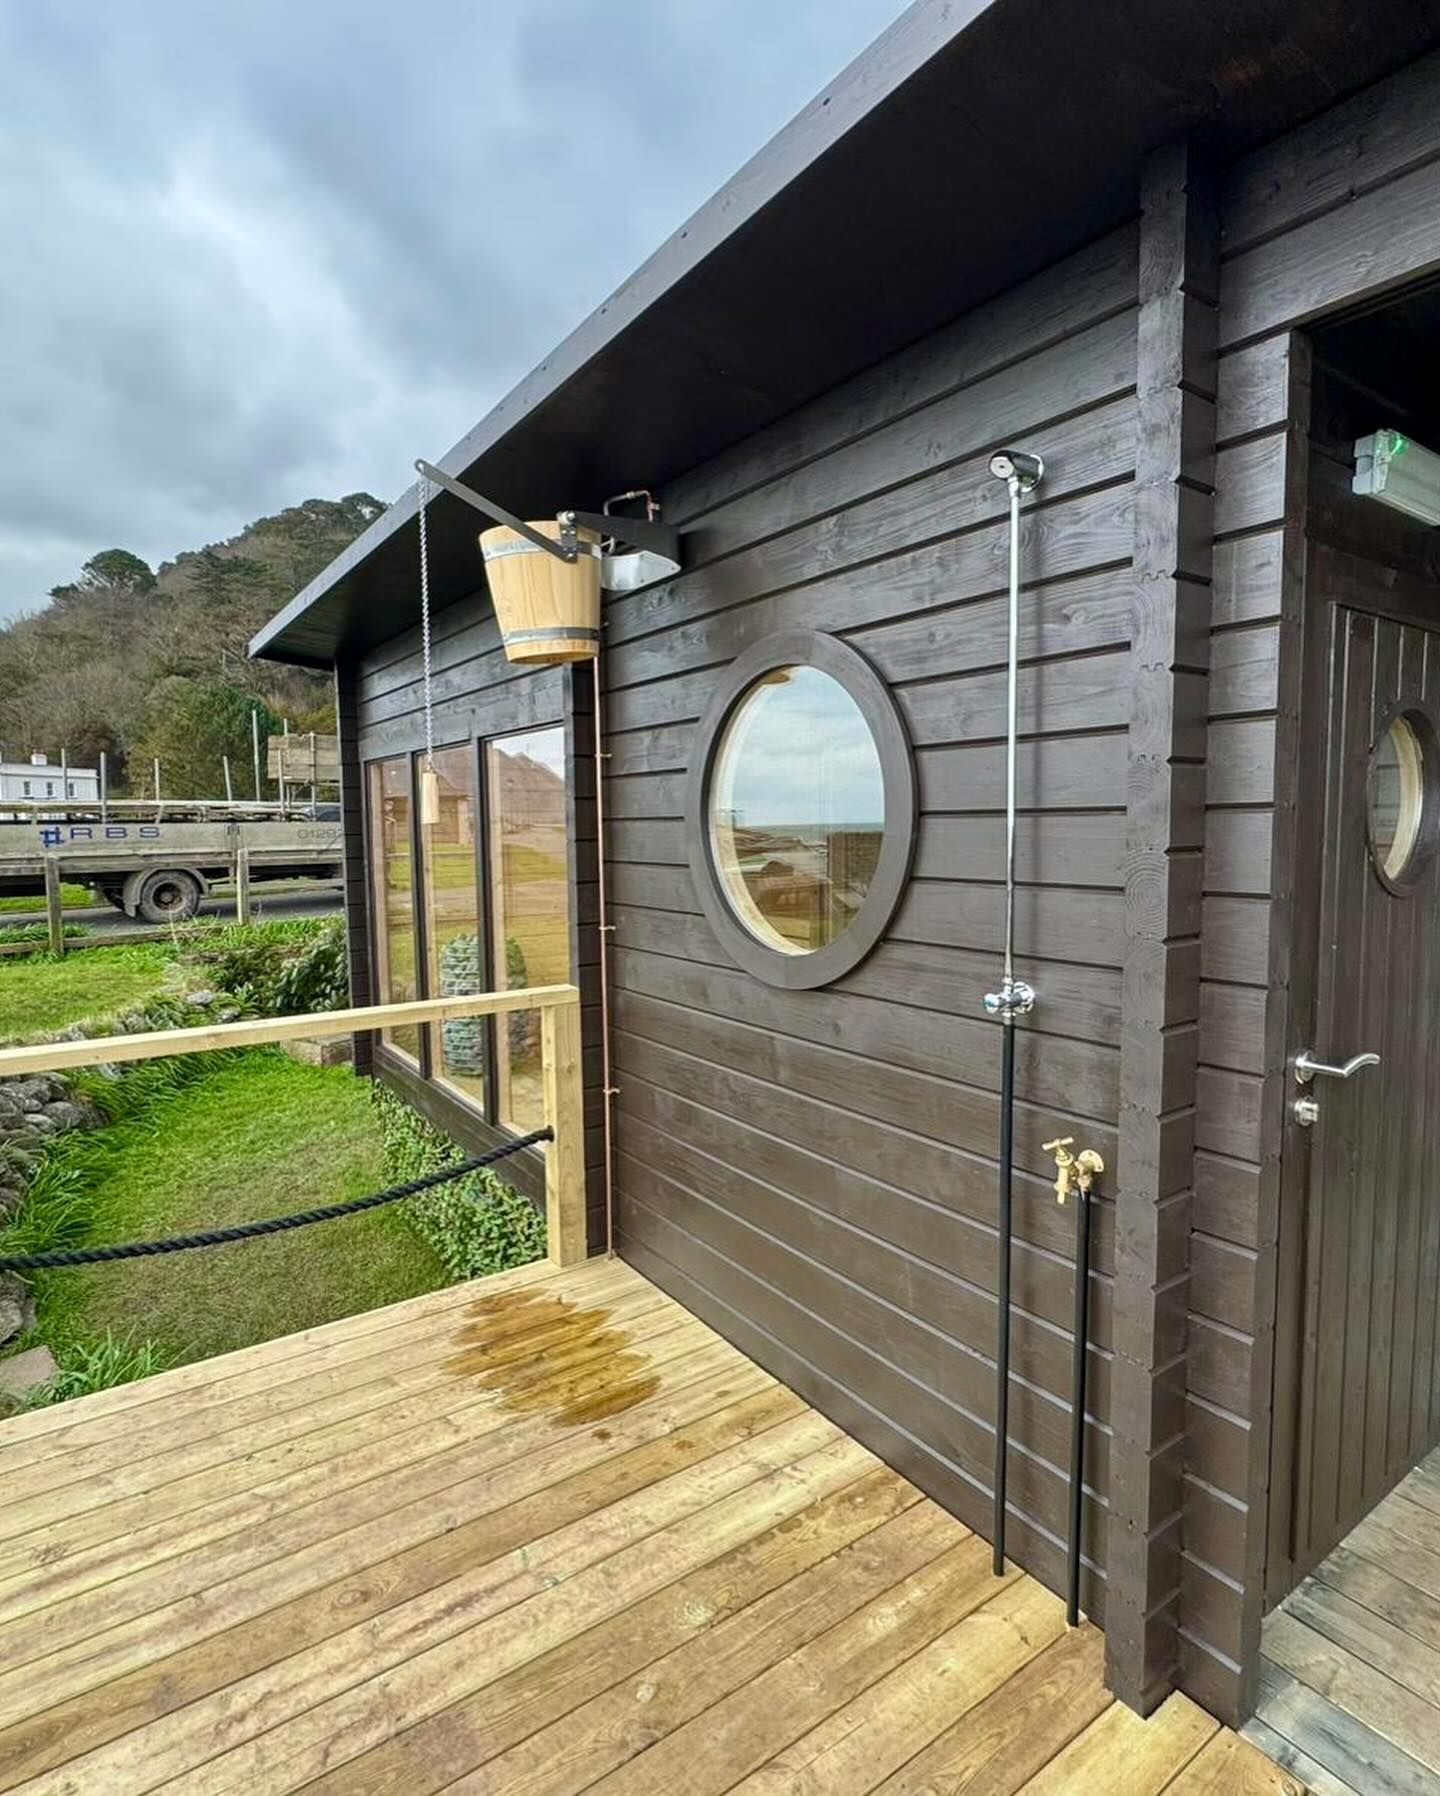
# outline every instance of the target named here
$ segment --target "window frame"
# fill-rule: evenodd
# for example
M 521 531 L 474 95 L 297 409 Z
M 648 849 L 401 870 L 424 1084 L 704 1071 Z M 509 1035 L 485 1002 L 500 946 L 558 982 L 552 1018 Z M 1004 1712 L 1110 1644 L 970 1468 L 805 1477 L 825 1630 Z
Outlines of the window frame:
M 492 821 L 487 764 L 489 745 L 546 730 L 561 731 L 566 795 L 566 917 L 571 979 L 575 979 L 576 875 L 573 812 L 576 794 L 573 737 L 569 719 L 564 714 L 437 744 L 435 750 L 467 748 L 476 780 L 476 833 L 474 857 L 480 914 L 478 932 L 489 978 L 495 965 L 494 906 L 489 882 Z M 383 1003 L 379 981 L 380 935 L 374 864 L 376 822 L 371 801 L 371 769 L 385 762 L 408 760 L 410 787 L 410 845 L 414 878 L 414 943 L 420 996 L 431 997 L 429 895 L 420 812 L 421 780 L 425 757 L 423 748 L 393 750 L 361 759 L 362 830 L 366 899 L 366 960 L 375 999 Z M 501 1120 L 497 1017 L 486 1017 L 486 1070 L 484 1106 L 441 1075 L 435 1024 L 419 1024 L 419 1056 L 412 1056 L 376 1030 L 373 1047 L 378 1068 L 419 1084 L 435 1102 L 456 1106 L 466 1117 L 501 1139 L 525 1132 Z
M 690 871 L 703 912 L 727 953 L 754 979 L 783 989 L 804 990 L 831 984 L 858 966 L 880 942 L 909 880 L 917 834 L 917 785 L 912 747 L 902 716 L 887 686 L 867 660 L 849 645 L 823 632 L 795 629 L 772 633 L 739 656 L 724 673 L 705 710 L 698 731 L 699 752 L 688 776 L 685 809 Z M 869 891 L 855 919 L 835 940 L 814 951 L 796 954 L 767 944 L 745 926 L 733 906 L 714 858 L 710 822 L 710 801 L 720 747 L 739 704 L 763 676 L 781 667 L 809 665 L 836 680 L 860 710 L 879 755 L 884 795 L 881 850 Z
M 1392 897 L 1409 897 L 1424 876 L 1440 842 L 1440 732 L 1430 706 L 1407 700 L 1389 706 L 1378 720 L 1375 736 L 1366 754 L 1364 797 L 1364 838 L 1368 862 L 1377 880 Z M 1419 760 L 1421 810 L 1411 847 L 1399 870 L 1388 873 L 1376 852 L 1372 834 L 1369 791 L 1375 758 L 1382 743 L 1398 722 L 1414 737 Z

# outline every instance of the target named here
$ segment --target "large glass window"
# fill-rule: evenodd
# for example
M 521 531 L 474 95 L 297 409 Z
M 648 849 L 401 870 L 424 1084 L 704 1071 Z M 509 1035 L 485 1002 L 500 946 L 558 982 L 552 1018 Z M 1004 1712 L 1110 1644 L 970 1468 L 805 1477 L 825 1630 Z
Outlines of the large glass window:
M 419 997 L 416 934 L 415 886 L 412 841 L 412 776 L 410 756 L 400 756 L 369 764 L 372 883 L 374 901 L 377 998 L 382 1002 L 410 1002 Z M 418 1026 L 384 1030 L 383 1040 L 416 1062 L 420 1050 Z
M 477 843 L 479 828 L 476 751 L 473 743 L 435 750 L 433 760 L 439 796 L 436 819 L 422 830 L 429 991 L 436 996 L 473 995 L 490 989 L 478 889 Z M 484 1111 L 487 1104 L 488 1018 L 451 1018 L 432 1027 L 431 1045 L 434 1076 Z
M 501 990 L 568 982 L 570 967 L 564 730 L 557 727 L 494 740 L 485 748 L 494 988 Z M 539 1013 L 526 1012 L 499 1019 L 498 1119 L 522 1133 L 544 1125 Z
M 879 750 L 857 702 L 839 681 L 814 666 L 786 666 L 764 673 L 739 700 L 719 744 L 711 788 L 709 825 L 715 865 L 730 904 L 745 927 L 765 945 L 792 954 L 813 953 L 838 939 L 860 912 L 877 869 L 884 825 L 885 793 Z

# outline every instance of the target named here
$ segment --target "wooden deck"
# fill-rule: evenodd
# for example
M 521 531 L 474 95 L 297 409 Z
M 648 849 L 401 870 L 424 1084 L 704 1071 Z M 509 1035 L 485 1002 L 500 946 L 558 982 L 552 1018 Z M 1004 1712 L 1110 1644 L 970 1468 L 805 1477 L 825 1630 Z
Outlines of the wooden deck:
M 0 1789 L 88 1796 L 147 1791 L 419 1796 L 442 1790 L 537 1796 L 582 1790 L 684 1796 L 744 1789 L 751 1796 L 1013 1792 L 1258 1796 L 1298 1786 L 1181 1696 L 1143 1723 L 1103 1692 L 1099 1633 L 1065 1630 L 1061 1602 L 1020 1572 L 993 1579 L 987 1545 L 622 1263 L 593 1262 L 562 1273 L 542 1267 L 442 1292 L 8 1423 L 0 1440 Z
M 1261 1705 L 1245 1733 L 1306 1779 L 1318 1796 L 1440 1796 L 1440 1455 L 1438 1451 L 1408 1475 L 1290 1596 L 1265 1625 Z

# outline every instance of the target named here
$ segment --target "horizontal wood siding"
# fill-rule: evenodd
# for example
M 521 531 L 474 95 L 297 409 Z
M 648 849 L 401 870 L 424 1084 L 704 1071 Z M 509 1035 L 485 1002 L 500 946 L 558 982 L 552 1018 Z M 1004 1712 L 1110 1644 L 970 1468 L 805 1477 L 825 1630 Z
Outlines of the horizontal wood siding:
M 1269 1514 L 1281 1140 L 1285 1100 L 1296 817 L 1292 781 L 1298 734 L 1309 416 L 1309 344 L 1294 329 L 1440 270 L 1440 55 L 1429 56 L 1235 164 L 1223 179 L 1219 389 L 1194 1213 L 1192 1221 L 1182 1615 L 1182 1683 L 1221 1716 L 1242 1716 L 1253 1704 L 1269 1528 L 1289 1523 Z M 1290 1426 L 1282 1400 L 1277 1429 Z
M 1135 437 L 1135 233 L 1127 228 L 809 406 L 666 492 L 667 517 L 685 530 L 685 574 L 607 605 L 604 659 L 620 1238 L 625 1255 L 970 1522 L 987 1527 L 993 1428 L 999 1039 L 980 1002 L 996 978 L 1002 930 L 1006 496 L 986 465 L 1002 440 L 1044 451 L 1046 483 L 1027 510 L 1020 716 L 1019 957 L 1041 1000 L 1019 1037 L 1012 1489 L 1015 1555 L 1053 1585 L 1061 1578 L 1069 1409 L 1072 1221 L 1054 1202 L 1044 1140 L 1078 1132 L 1110 1158 L 1117 1143 L 1126 735 Z M 688 868 L 683 803 L 701 715 L 724 668 L 761 637 L 790 626 L 835 632 L 867 657 L 894 691 L 914 741 L 922 813 L 912 880 L 879 948 L 833 987 L 796 993 L 761 985 L 730 962 L 702 914 Z M 1091 1613 L 1103 1613 L 1114 1252 L 1113 1207 L 1102 1200 L 1097 1213 L 1086 1539 Z
M 572 963 L 582 997 L 582 1033 L 586 1081 L 586 1158 L 588 1235 L 593 1248 L 604 1241 L 603 1141 L 599 1068 L 600 1035 L 591 674 L 589 668 L 528 670 L 507 662 L 487 593 L 481 588 L 437 614 L 433 622 L 432 667 L 435 745 L 440 746 L 553 725 L 566 726 L 570 800 Z M 353 670 L 355 749 L 358 762 L 421 750 L 425 742 L 420 634 L 418 628 L 386 641 Z M 388 1059 L 382 1048 L 375 1057 L 379 1076 L 465 1146 L 478 1151 L 499 1141 L 499 1133 L 457 1098 Z M 533 1150 L 509 1163 L 514 1184 L 537 1201 L 543 1191 L 543 1167 Z

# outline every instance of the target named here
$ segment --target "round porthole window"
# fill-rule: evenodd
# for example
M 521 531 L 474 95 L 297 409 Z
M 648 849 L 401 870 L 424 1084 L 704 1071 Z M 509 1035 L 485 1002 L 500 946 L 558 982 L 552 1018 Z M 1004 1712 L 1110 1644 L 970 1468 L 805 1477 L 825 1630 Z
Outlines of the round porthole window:
M 1371 751 L 1366 785 L 1367 829 L 1370 851 L 1377 870 L 1388 885 L 1403 885 L 1419 864 L 1429 844 L 1434 806 L 1434 769 L 1433 740 L 1427 720 L 1403 714 L 1394 717 Z
M 914 775 L 903 725 L 887 691 L 864 659 L 835 639 L 809 632 L 784 632 L 764 641 L 732 665 L 700 728 L 704 757 L 693 775 L 689 815 L 692 865 L 703 907 L 733 958 L 762 981 L 793 988 L 825 984 L 857 964 L 880 937 L 903 888 L 914 838 Z

